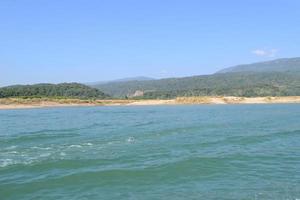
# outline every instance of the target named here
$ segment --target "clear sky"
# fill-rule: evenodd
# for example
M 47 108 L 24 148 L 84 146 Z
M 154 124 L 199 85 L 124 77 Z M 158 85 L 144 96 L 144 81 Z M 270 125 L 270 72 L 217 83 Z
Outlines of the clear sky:
M 222 68 L 238 64 L 267 60 L 283 57 L 295 57 L 300 56 L 300 0 L 106 0 L 0 0 L 0 85 L 20 84 L 44 82 L 91 82 L 137 76 L 148 76 L 156 78 L 209 74 Z

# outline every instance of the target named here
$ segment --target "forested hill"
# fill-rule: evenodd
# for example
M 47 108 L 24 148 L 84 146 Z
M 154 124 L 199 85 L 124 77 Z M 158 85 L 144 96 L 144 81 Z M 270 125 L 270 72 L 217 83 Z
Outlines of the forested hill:
M 124 97 L 155 98 L 173 98 L 179 96 L 213 96 L 217 95 L 228 96 L 245 96 L 249 97 L 254 96 L 296 96 L 300 95 L 300 58 L 289 58 L 287 59 L 279 59 L 271 61 L 233 67 L 222 70 L 215 74 L 180 78 L 172 78 L 156 80 L 142 81 L 131 81 L 119 83 L 113 83 L 97 85 L 93 86 L 108 94 L 115 97 Z
M 93 88 L 82 84 L 76 83 L 48 84 L 24 85 L 19 85 L 0 88 L 0 98 L 9 97 L 60 97 L 83 98 L 96 98 L 100 99 L 113 97 L 120 98 L 125 98 L 129 97 L 151 99 L 160 98 L 164 99 L 169 98 L 174 98 L 180 96 L 243 96 L 247 97 L 266 96 L 300 96 L 300 58 L 290 58 L 286 59 L 279 59 L 271 61 L 238 66 L 227 68 L 211 75 L 206 75 L 178 78 L 172 78 L 153 80 L 136 80 L 113 82 L 103 84 L 94 85 Z
M 242 72 L 296 72 L 300 72 L 300 57 L 296 58 L 285 58 L 268 61 L 249 64 L 240 65 L 232 67 L 226 68 L 217 72 L 218 73 L 223 73 Z
M 60 84 L 46 84 L 24 85 L 19 85 L 4 87 L 0 88 L 0 98 L 11 97 L 60 97 L 81 98 L 97 98 L 101 99 L 110 97 L 99 90 L 82 84 L 76 83 L 62 83 Z
M 118 97 L 133 96 L 138 91 L 142 91 L 143 95 L 139 98 L 173 98 L 179 96 L 220 96 L 218 95 L 227 96 L 245 96 L 249 97 L 254 96 L 300 96 L 300 73 L 265 72 L 263 73 L 230 73 L 209 75 L 179 78 L 162 79 L 154 81 L 132 81 L 120 84 L 119 83 L 111 84 L 107 84 L 96 86 L 101 90 L 113 96 Z

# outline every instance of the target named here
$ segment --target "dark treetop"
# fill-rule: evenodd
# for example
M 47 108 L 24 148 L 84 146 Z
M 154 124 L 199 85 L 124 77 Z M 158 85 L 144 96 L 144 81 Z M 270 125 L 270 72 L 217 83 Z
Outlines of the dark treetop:
M 99 90 L 82 84 L 76 83 L 62 83 L 60 84 L 46 84 L 24 85 L 19 85 L 11 86 L 0 88 L 0 98 L 11 97 L 61 97 L 82 98 L 105 98 L 109 96 L 105 94 Z

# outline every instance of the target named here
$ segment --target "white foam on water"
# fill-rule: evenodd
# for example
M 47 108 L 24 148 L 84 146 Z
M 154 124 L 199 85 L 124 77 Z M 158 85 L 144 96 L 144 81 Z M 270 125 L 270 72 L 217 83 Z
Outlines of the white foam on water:
M 68 147 L 73 148 L 81 148 L 83 146 L 79 145 L 71 145 Z
M 25 165 L 29 165 L 33 163 L 38 162 L 42 160 L 46 159 L 50 156 L 53 155 L 49 152 L 42 153 L 36 152 L 39 154 L 35 155 L 21 154 L 19 155 L 23 158 L 18 158 L 12 159 L 14 158 L 8 158 L 0 159 L 0 168 L 9 166 L 14 165 L 20 164 Z
M 27 160 L 29 161 L 25 161 L 20 164 L 28 165 L 30 165 L 35 162 L 32 160 Z
M 62 152 L 61 151 L 60 156 L 66 156 L 66 153 Z
M 6 150 L 11 150 L 16 148 L 18 146 L 12 145 L 14 146 L 7 147 Z
M 127 140 L 127 142 L 132 143 L 136 140 L 135 139 L 134 137 L 129 137 Z
M 44 154 L 40 154 L 39 157 L 48 157 L 52 154 L 50 153 L 42 153 Z
M 36 149 L 45 150 L 49 150 L 53 148 L 47 147 L 41 147 L 33 146 L 35 147 L 31 147 L 31 149 Z
M 14 161 L 11 159 L 1 159 L 0 162 L 0 167 L 4 167 L 14 164 Z
M 85 143 L 85 145 L 90 146 L 94 145 L 91 143 Z

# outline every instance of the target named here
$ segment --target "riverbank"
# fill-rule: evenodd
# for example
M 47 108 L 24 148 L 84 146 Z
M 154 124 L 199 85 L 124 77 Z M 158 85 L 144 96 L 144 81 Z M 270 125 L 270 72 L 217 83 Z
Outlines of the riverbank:
M 203 97 L 179 97 L 175 99 L 167 100 L 156 99 L 154 100 L 118 100 L 92 100 L 70 99 L 65 99 L 43 98 L 26 98 L 28 99 L 20 98 L 6 98 L 0 99 L 0 109 L 22 109 L 31 108 L 54 107 L 58 107 L 81 106 L 121 106 L 152 105 L 169 105 L 210 104 L 260 104 L 283 103 L 300 103 L 300 96 L 276 97 L 214 97 L 207 96 Z

